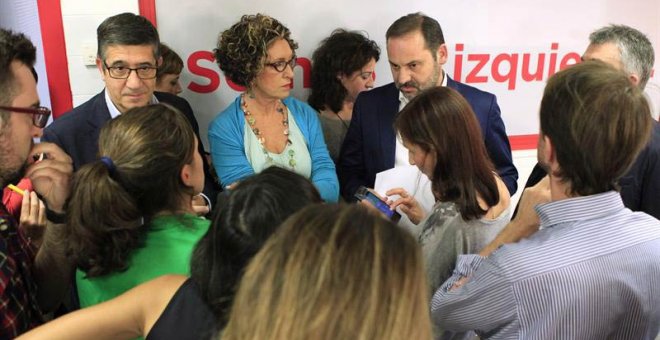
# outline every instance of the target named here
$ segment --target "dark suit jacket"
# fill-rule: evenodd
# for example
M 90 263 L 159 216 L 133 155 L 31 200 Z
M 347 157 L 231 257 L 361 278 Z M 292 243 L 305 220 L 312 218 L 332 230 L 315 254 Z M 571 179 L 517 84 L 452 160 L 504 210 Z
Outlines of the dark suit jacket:
M 53 121 L 44 131 L 41 140 L 54 143 L 61 147 L 73 159 L 74 171 L 86 164 L 96 160 L 98 156 L 98 141 L 101 128 L 111 119 L 110 113 L 107 107 L 104 90 L 91 99 Z M 207 164 L 203 145 L 199 136 L 199 126 L 188 102 L 182 98 L 168 93 L 153 92 L 159 102 L 170 104 L 182 112 L 190 123 L 198 139 L 198 149 L 204 161 L 205 183 L 204 193 L 214 202 L 220 189 L 219 185 L 214 182 Z
M 394 167 L 395 159 L 396 137 L 393 125 L 396 116 L 399 111 L 399 92 L 394 83 L 360 93 L 354 105 L 351 123 L 341 149 L 338 170 L 342 195 L 346 199 L 352 201 L 355 192 L 359 186 L 373 187 L 377 173 Z M 471 105 L 480 124 L 488 154 L 502 179 L 512 195 L 516 192 L 518 173 L 512 161 L 511 149 L 495 96 L 491 94 L 448 78 L 447 86 L 456 90 L 464 96 Z
M 619 180 L 620 192 L 624 205 L 632 211 L 642 211 L 660 220 L 660 123 L 655 122 L 650 141 L 640 153 L 627 173 Z M 547 175 L 546 171 L 538 165 L 537 163 L 529 176 L 524 188 L 532 186 L 536 184 Z M 513 217 L 517 214 L 518 206 L 515 209 Z

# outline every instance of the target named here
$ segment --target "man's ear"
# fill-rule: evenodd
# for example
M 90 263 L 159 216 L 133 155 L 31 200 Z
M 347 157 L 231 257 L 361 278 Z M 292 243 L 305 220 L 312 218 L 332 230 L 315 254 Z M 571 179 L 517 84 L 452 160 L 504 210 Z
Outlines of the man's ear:
M 629 75 L 629 79 L 633 85 L 638 86 L 639 86 L 640 82 L 640 76 L 634 73 L 630 73 Z
M 97 68 L 101 74 L 103 77 L 104 75 L 104 66 L 103 62 L 99 56 L 97 56 L 96 60 L 96 64 Z
M 180 173 L 181 179 L 181 180 L 185 186 L 191 187 L 193 186 L 192 179 L 192 172 L 191 165 L 189 164 L 185 164 L 182 168 Z
M 439 46 L 437 51 L 436 52 L 436 59 L 440 65 L 444 65 L 447 61 L 448 59 L 448 53 L 446 45 L 444 43 Z
M 542 137 L 544 146 L 543 146 L 542 150 L 538 150 L 543 154 L 541 156 L 544 163 L 548 165 L 550 170 L 550 174 L 555 174 L 560 168 L 556 155 L 556 151 L 553 144 L 551 139 L 548 136 L 544 135 Z

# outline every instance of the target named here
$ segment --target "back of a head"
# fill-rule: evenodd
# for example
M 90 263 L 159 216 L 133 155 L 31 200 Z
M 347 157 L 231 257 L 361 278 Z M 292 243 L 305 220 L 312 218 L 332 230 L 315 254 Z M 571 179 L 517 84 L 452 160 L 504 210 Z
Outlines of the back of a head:
M 163 75 L 170 74 L 178 75 L 182 72 L 183 68 L 183 61 L 179 55 L 167 45 L 163 43 L 160 43 L 159 50 L 162 58 L 162 62 L 158 68 L 157 73 L 157 81 L 160 82 Z
M 599 61 L 587 61 L 561 71 L 549 79 L 541 104 L 540 115 L 541 135 L 550 138 L 560 168 L 558 173 L 552 174 L 571 184 L 571 194 L 586 196 L 617 189 L 616 182 L 629 168 L 639 152 L 649 140 L 652 126 L 652 120 L 648 103 L 641 89 L 632 84 L 625 73 Z
M 425 152 L 435 154 L 436 164 L 431 178 L 434 195 L 439 201 L 450 201 L 456 203 L 465 220 L 479 218 L 487 211 L 479 206 L 478 195 L 491 207 L 499 201 L 497 185 L 493 175 L 494 169 L 486 150 L 479 123 L 469 103 L 459 92 L 448 87 L 432 87 L 422 92 L 411 100 L 401 111 L 395 120 L 394 128 L 405 142 L 419 146 Z
M 68 205 L 68 221 L 74 252 L 79 258 L 79 267 L 87 271 L 89 276 L 100 275 L 125 267 L 130 250 L 138 246 L 146 230 L 142 226 L 142 219 L 147 224 L 155 214 L 165 211 L 173 213 L 183 211 L 182 205 L 186 195 L 193 195 L 194 188 L 186 186 L 181 179 L 181 168 L 193 161 L 196 137 L 184 115 L 167 104 L 155 104 L 132 109 L 109 122 L 102 128 L 99 139 L 99 154 L 103 158 L 79 168 L 74 177 L 72 193 Z
M 652 73 L 654 62 L 654 52 L 652 44 L 646 35 L 634 28 L 624 25 L 612 25 L 614 24 L 600 28 L 589 35 L 590 44 L 595 45 L 601 45 L 607 43 L 613 43 L 618 47 L 624 70 L 628 73 L 636 73 L 639 77 L 639 84 L 640 88 L 644 89 Z
M 425 40 L 427 49 L 433 53 L 435 59 L 435 53 L 440 45 L 445 43 L 443 32 L 439 23 L 434 19 L 420 12 L 415 13 L 411 13 L 398 19 L 390 26 L 386 32 L 386 40 L 403 36 L 413 32 L 420 31 Z
M 12 62 L 17 61 L 24 64 L 28 67 L 32 68 L 35 62 L 36 54 L 36 49 L 30 40 L 23 34 L 0 28 L 0 105 L 5 106 L 10 106 L 16 95 L 19 90 L 15 80 L 15 76 L 11 68 Z M 4 123 L 7 119 L 8 111 L 0 110 L 0 117 Z
M 108 46 L 117 45 L 119 46 L 124 45 L 132 46 L 145 45 L 153 45 L 154 57 L 156 60 L 160 56 L 159 49 L 160 40 L 158 32 L 151 22 L 147 19 L 141 16 L 126 12 L 110 17 L 104 20 L 97 28 L 97 56 L 105 61 L 105 51 Z
M 237 284 L 248 261 L 257 253 L 264 243 L 286 218 L 308 205 L 322 202 L 320 194 L 311 182 L 303 176 L 279 167 L 270 167 L 259 173 L 240 182 L 220 204 L 210 229 L 198 244 L 193 254 L 191 269 L 191 276 L 200 288 L 203 297 L 219 319 L 219 327 L 224 326 L 235 290 Z
M 290 217 L 266 243 L 247 268 L 232 308 L 229 322 L 223 333 L 223 339 L 429 339 L 431 334 L 426 283 L 419 246 L 409 233 L 360 206 L 313 205 Z
M 377 43 L 358 31 L 347 31 L 343 29 L 336 29 L 331 35 L 322 41 L 312 55 L 312 66 L 311 79 L 312 87 L 308 103 L 319 112 L 324 108 L 339 112 L 348 93 L 338 77 L 342 75 L 349 76 L 363 67 L 373 59 L 377 62 L 381 53 Z

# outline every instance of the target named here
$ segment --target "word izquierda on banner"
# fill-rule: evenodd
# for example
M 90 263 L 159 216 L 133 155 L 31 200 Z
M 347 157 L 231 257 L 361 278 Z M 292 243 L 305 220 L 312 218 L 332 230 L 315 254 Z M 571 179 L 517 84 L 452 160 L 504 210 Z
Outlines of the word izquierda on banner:
M 515 90 L 519 79 L 524 82 L 540 82 L 566 67 L 581 62 L 581 55 L 575 52 L 569 52 L 563 55 L 558 54 L 559 43 L 551 43 L 550 53 L 502 53 L 498 54 L 478 53 L 464 53 L 465 46 L 461 43 L 455 44 L 453 78 L 464 83 L 486 83 L 490 81 L 501 83 L 507 83 L 508 90 Z
M 485 53 L 465 53 L 465 45 L 457 42 L 453 55 L 453 78 L 458 81 L 470 84 L 494 82 L 507 83 L 508 90 L 515 90 L 518 82 L 540 82 L 568 66 L 578 63 L 581 59 L 580 53 L 570 52 L 562 55 L 558 54 L 559 43 L 551 43 L 550 53 L 501 53 L 497 54 Z M 201 93 L 211 93 L 221 88 L 221 72 L 215 63 L 213 53 L 209 51 L 201 50 L 190 53 L 186 64 L 190 74 L 206 79 L 201 81 L 191 80 L 187 86 L 190 91 Z M 296 72 L 302 72 L 302 88 L 311 88 L 311 62 L 309 58 L 297 57 Z M 227 86 L 234 91 L 243 92 L 245 88 L 224 77 Z M 292 88 L 296 85 L 292 83 Z

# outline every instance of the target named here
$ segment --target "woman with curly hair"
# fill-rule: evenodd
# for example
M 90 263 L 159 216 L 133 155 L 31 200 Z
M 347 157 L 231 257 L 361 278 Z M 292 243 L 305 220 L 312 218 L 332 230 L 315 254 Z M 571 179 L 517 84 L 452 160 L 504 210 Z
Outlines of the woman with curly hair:
M 325 201 L 337 201 L 339 187 L 334 165 L 328 153 L 317 114 L 309 105 L 289 96 L 293 79 L 296 62 L 295 51 L 298 45 L 291 37 L 290 31 L 276 19 L 260 14 L 243 16 L 240 21 L 221 33 L 214 54 L 220 68 L 228 79 L 237 84 L 245 87 L 246 91 L 214 119 L 209 127 L 209 140 L 214 167 L 222 183 L 227 187 L 270 166 L 279 166 L 289 169 L 310 179 L 318 189 Z
M 380 50 L 376 43 L 358 31 L 347 31 L 343 29 L 337 29 L 328 37 L 322 41 L 312 56 L 311 91 L 308 101 L 311 106 L 319 112 L 325 139 L 331 157 L 336 163 L 339 157 L 339 152 L 351 120 L 353 108 L 353 104 L 359 93 L 372 88 L 374 84 L 374 69 L 380 55 Z
M 80 168 L 75 175 L 67 212 L 66 239 L 77 268 L 76 281 L 81 307 L 91 306 L 110 299 L 144 282 L 164 274 L 189 274 L 192 249 L 209 228 L 209 221 L 196 215 L 192 206 L 192 197 L 202 191 L 204 184 L 203 160 L 197 149 L 197 139 L 186 117 L 170 106 L 162 103 L 133 109 L 108 122 L 102 129 L 99 138 L 99 159 Z

